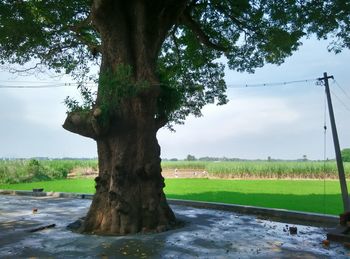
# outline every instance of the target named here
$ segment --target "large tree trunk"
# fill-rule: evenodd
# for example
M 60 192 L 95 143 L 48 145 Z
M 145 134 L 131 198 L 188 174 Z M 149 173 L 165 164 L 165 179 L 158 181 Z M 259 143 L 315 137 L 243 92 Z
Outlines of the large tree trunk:
M 96 179 L 96 193 L 93 199 L 91 207 L 82 226 L 81 232 L 105 234 L 121 234 L 134 233 L 142 231 L 164 231 L 175 222 L 175 217 L 167 202 L 163 191 L 164 180 L 161 174 L 160 157 L 160 149 L 156 137 L 157 131 L 165 122 L 156 118 L 157 106 L 157 99 L 160 93 L 158 78 L 155 73 L 158 54 L 168 31 L 181 13 L 188 1 L 147 1 L 131 0 L 127 1 L 109 0 L 95 0 L 92 9 L 92 18 L 94 25 L 100 33 L 102 41 L 102 60 L 100 72 L 100 77 L 113 74 L 121 67 L 128 67 L 132 68 L 131 81 L 136 85 L 141 82 L 147 82 L 149 86 L 133 95 L 119 96 L 112 90 L 116 88 L 101 79 L 96 104 L 93 110 L 88 113 L 73 113 L 69 114 L 64 124 L 64 128 L 78 134 L 95 139 L 97 143 L 99 162 L 99 175 Z M 100 107 L 110 107 L 107 110 Z
M 160 149 L 156 137 L 156 128 L 152 125 L 137 125 L 130 127 L 123 127 L 106 135 L 104 138 L 97 140 L 99 161 L 99 175 L 96 179 L 96 193 L 85 222 L 83 231 L 87 232 L 120 234 L 135 233 L 141 231 L 148 231 L 152 230 L 161 231 L 167 229 L 175 220 L 174 214 L 169 207 L 163 192 L 164 180 L 161 174 L 160 161 L 159 157 L 160 153 Z M 139 120 L 144 120 L 141 114 Z
M 80 231 L 89 233 L 108 234 L 123 234 L 154 231 L 164 231 L 175 223 L 175 217 L 171 209 L 168 205 L 163 191 L 164 179 L 161 174 L 160 157 L 160 149 L 156 137 L 159 126 L 154 117 L 156 98 L 149 94 L 142 94 L 137 96 L 129 97 L 122 101 L 116 110 L 109 111 L 108 123 L 99 124 L 100 111 L 98 107 L 85 117 L 78 114 L 69 115 L 64 126 L 74 132 L 68 125 L 75 122 L 75 125 L 82 125 L 86 136 L 92 136 L 96 140 L 98 149 L 99 175 L 96 179 L 96 191 L 91 206 Z

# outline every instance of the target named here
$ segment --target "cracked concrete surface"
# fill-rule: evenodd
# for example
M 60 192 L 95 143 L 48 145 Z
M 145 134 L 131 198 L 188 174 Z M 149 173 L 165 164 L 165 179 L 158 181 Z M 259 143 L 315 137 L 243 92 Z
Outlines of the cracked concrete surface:
M 178 218 L 186 222 L 185 227 L 157 234 L 120 236 L 106 236 L 84 235 L 74 233 L 66 229 L 67 225 L 80 217 L 85 215 L 92 200 L 43 197 L 35 197 L 0 195 L 0 258 L 38 257 L 71 258 L 170 258 L 308 258 L 346 258 L 350 257 L 350 251 L 340 244 L 331 243 L 329 247 L 323 247 L 322 242 L 326 237 L 326 230 L 316 227 L 296 225 L 299 234 L 291 235 L 288 230 L 289 224 L 260 219 L 255 216 L 250 216 L 231 212 L 203 209 L 175 205 L 171 206 Z M 32 233 L 28 230 L 55 223 L 56 227 Z M 33 213 L 33 208 L 38 208 L 37 213 Z

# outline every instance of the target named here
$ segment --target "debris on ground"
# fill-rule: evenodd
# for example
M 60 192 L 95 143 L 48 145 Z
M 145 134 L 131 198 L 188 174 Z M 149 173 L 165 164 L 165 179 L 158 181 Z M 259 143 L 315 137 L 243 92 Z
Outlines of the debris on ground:
M 44 188 L 33 188 L 32 191 L 36 193 L 37 192 L 43 192 Z
M 29 230 L 29 232 L 34 233 L 32 232 L 36 232 L 50 228 L 52 228 L 56 226 L 56 224 L 52 224 L 48 225 L 36 228 Z
M 85 219 L 85 217 L 82 217 L 77 220 L 69 224 L 68 224 L 66 228 L 72 231 L 78 231 L 79 229 L 82 225 Z
M 322 242 L 323 246 L 328 247 L 330 245 L 330 241 L 326 239 L 327 240 L 323 240 Z
M 350 243 L 349 242 L 345 242 L 343 243 L 344 247 L 347 247 L 345 248 L 350 249 Z
M 291 235 L 293 235 L 297 234 L 297 227 L 289 227 L 289 231 Z

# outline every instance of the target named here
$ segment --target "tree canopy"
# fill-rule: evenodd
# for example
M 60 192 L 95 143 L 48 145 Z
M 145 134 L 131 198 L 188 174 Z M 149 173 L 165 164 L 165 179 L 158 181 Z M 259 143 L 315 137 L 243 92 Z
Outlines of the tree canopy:
M 4 64 L 36 64 L 31 68 L 21 69 L 28 72 L 46 67 L 60 73 L 69 73 L 80 83 L 79 87 L 85 101 L 81 106 L 74 100 L 66 100 L 69 110 L 63 126 L 67 130 L 96 140 L 99 160 L 99 176 L 95 178 L 96 190 L 90 209 L 79 230 L 87 233 L 118 234 L 167 230 L 176 223 L 176 217 L 167 203 L 163 189 L 164 179 L 161 174 L 160 149 L 157 139 L 157 130 L 167 124 L 181 123 L 188 114 L 200 115 L 202 107 L 208 103 L 226 104 L 227 100 L 225 93 L 224 69 L 226 64 L 231 69 L 251 72 L 267 63 L 280 64 L 300 46 L 302 37 L 315 33 L 318 38 L 326 38 L 330 35 L 334 40 L 329 49 L 337 52 L 350 45 L 349 28 L 350 1 L 343 0 L 174 0 L 0 0 L 0 62 Z M 89 70 L 92 63 L 100 64 L 96 97 L 84 83 L 90 79 Z
M 180 122 L 189 114 L 200 115 L 201 108 L 208 103 L 223 104 L 227 102 L 225 94 L 224 67 L 226 63 L 230 69 L 252 72 L 266 63 L 280 64 L 300 46 L 302 37 L 312 34 L 324 39 L 331 37 L 333 41 L 328 48 L 336 53 L 350 46 L 350 2 L 346 0 L 283 0 L 279 1 L 269 0 L 205 0 L 177 1 L 173 0 L 159 1 L 147 1 L 146 7 L 150 17 L 153 10 L 161 9 L 170 15 L 175 10 L 179 10 L 175 21 L 169 25 L 156 61 L 158 77 L 162 86 L 165 90 L 158 100 L 163 107 L 160 116 L 167 116 L 167 121 Z M 86 76 L 92 63 L 101 63 L 101 35 L 91 19 L 92 0 L 0 0 L 0 63 L 5 64 L 33 64 L 31 69 L 49 68 L 59 73 L 67 73 L 81 81 L 87 80 Z M 128 4 L 123 4 L 122 8 L 128 9 Z M 159 18 L 159 22 L 166 21 Z M 181 5 L 179 9 L 173 8 Z M 109 2 L 103 0 L 98 2 Z
M 346 162 L 350 162 L 350 148 L 344 148 L 346 149 L 342 149 L 341 153 L 343 161 Z

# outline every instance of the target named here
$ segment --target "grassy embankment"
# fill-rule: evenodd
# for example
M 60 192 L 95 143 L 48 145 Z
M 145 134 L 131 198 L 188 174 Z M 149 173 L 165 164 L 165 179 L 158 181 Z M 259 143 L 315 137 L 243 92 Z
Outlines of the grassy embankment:
M 225 179 L 230 178 L 237 178 L 241 179 L 250 178 L 266 179 L 270 178 L 279 179 L 337 179 L 338 175 L 335 161 L 320 162 L 316 161 L 238 161 L 220 162 L 198 161 L 166 161 L 162 163 L 162 168 L 166 170 L 183 169 L 203 170 L 208 172 L 209 177 L 216 178 L 221 178 Z M 346 176 L 350 178 L 350 163 L 346 162 L 344 165 Z
M 330 179 L 337 179 L 337 173 L 336 162 L 330 161 L 325 163 L 321 162 L 307 161 L 303 162 L 289 161 L 243 161 L 221 162 L 197 161 L 163 161 L 162 166 L 163 170 L 173 170 L 178 169 L 206 171 L 210 178 L 220 178 L 225 179 L 229 178 L 240 179 Z M 0 161 L 0 183 L 12 183 L 31 182 L 58 179 L 65 179 L 69 173 L 74 169 L 79 174 L 79 169 L 90 168 L 97 170 L 97 160 L 33 160 L 22 160 Z M 350 178 L 350 163 L 344 163 L 346 176 Z
M 339 214 L 342 210 L 339 182 L 335 181 L 305 180 L 235 180 L 229 181 L 225 180 L 191 179 L 166 179 L 166 184 L 165 191 L 168 198 L 218 202 L 266 207 L 331 214 Z M 81 193 L 94 193 L 94 183 L 92 179 L 72 179 L 70 180 L 60 180 L 31 183 L 11 184 L 0 184 L 0 189 L 30 190 L 33 188 L 43 188 L 47 191 L 74 192 Z

